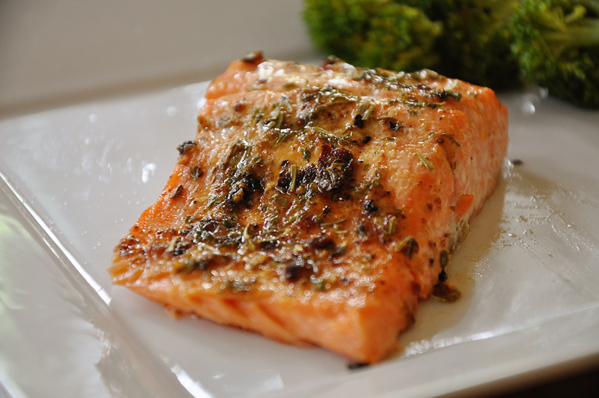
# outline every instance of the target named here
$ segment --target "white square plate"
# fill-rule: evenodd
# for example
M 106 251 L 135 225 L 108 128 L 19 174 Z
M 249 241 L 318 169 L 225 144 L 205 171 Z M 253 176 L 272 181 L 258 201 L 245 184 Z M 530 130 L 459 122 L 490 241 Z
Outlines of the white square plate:
M 582 110 L 543 96 L 542 89 L 501 96 L 510 110 L 510 155 L 497 191 L 473 225 L 471 234 L 453 257 L 448 276 L 464 293 L 458 303 L 448 304 L 432 299 L 421 303 L 415 327 L 399 337 L 404 350 L 395 357 L 375 366 L 351 370 L 347 360 L 324 350 L 289 347 L 255 335 L 196 319 L 172 320 L 159 306 L 111 284 L 107 271 L 113 247 L 143 211 L 158 197 L 176 161 L 178 144 L 195 136 L 197 114 L 207 82 L 159 92 L 79 105 L 0 121 L 0 185 L 13 204 L 0 206 L 0 384 L 9 396 L 82 397 L 146 397 L 321 396 L 334 397 L 427 396 L 499 386 L 503 380 L 531 380 L 547 370 L 563 371 L 599 358 L 599 112 Z

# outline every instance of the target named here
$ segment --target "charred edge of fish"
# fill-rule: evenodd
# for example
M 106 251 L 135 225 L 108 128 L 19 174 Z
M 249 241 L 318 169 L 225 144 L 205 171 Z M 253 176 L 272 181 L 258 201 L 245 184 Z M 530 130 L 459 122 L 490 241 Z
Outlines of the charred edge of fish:
M 318 168 L 316 171 L 316 177 L 315 181 L 322 192 L 330 192 L 342 188 L 350 175 L 353 163 L 353 155 L 349 150 L 342 148 L 334 148 L 327 144 L 321 146 L 321 153 L 318 162 Z
M 192 147 L 197 145 L 196 144 L 194 141 L 185 141 L 177 147 L 177 149 L 180 155 L 182 155 L 192 148 Z

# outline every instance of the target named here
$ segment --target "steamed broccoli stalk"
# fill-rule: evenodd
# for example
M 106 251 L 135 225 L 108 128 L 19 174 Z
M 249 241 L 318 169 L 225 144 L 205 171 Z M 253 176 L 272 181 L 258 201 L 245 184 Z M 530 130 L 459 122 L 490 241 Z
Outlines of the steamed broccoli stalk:
M 407 71 L 435 67 L 440 57 L 434 47 L 436 40 L 442 33 L 442 23 L 430 21 L 421 9 L 408 6 L 408 2 L 385 0 L 305 0 L 304 18 L 313 41 L 320 50 L 338 56 L 346 61 L 362 67 L 377 67 Z
M 512 51 L 517 56 L 523 76 L 526 80 L 548 88 L 550 94 L 561 98 L 583 107 L 599 108 L 599 0 L 521 0 L 521 7 L 514 16 L 511 27 L 514 36 Z

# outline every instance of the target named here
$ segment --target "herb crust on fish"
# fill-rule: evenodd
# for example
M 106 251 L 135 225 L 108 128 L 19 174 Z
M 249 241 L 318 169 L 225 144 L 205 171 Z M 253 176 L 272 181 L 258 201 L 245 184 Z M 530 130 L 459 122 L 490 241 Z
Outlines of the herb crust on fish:
M 178 146 L 179 158 L 170 179 L 156 203 L 147 209 L 116 247 L 110 272 L 114 282 L 179 312 L 250 330 L 289 344 L 322 346 L 362 364 L 381 361 L 396 349 L 397 334 L 412 325 L 419 300 L 444 290 L 445 270 L 455 246 L 468 230 L 468 225 L 495 188 L 507 147 L 507 112 L 492 90 L 445 77 L 428 70 L 410 73 L 358 68 L 331 57 L 319 66 L 264 59 L 259 52 L 233 62 L 225 73 L 211 83 L 199 114 L 197 137 Z

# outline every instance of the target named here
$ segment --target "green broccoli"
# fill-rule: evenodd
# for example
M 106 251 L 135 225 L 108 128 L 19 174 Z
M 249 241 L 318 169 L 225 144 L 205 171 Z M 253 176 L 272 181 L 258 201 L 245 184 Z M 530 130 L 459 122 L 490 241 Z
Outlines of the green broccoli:
M 407 2 L 384 0 L 305 0 L 304 18 L 312 38 L 317 47 L 323 51 L 337 56 L 358 66 L 369 67 L 377 67 L 408 71 L 436 66 L 440 57 L 434 47 L 437 39 L 442 34 L 442 23 L 430 21 L 421 9 L 409 6 Z
M 413 71 L 417 69 L 428 68 L 437 65 L 440 59 L 438 53 L 433 50 L 437 39 L 442 34 L 442 24 L 438 22 L 433 22 L 419 9 L 404 5 L 393 3 L 387 3 L 377 15 L 372 18 L 366 35 L 366 39 L 362 44 L 362 48 L 357 55 L 357 64 L 369 66 L 383 66 L 388 69 Z
M 410 71 L 425 68 L 435 69 L 441 73 L 466 80 L 476 84 L 504 88 L 518 83 L 518 65 L 510 53 L 508 24 L 510 13 L 517 0 L 335 0 L 328 1 L 305 0 L 304 18 L 311 36 L 317 47 L 323 51 L 337 56 L 358 66 Z
M 511 19 L 518 4 L 518 0 L 454 0 L 449 3 L 443 0 L 431 1 L 431 3 L 441 3 L 436 9 L 439 17 L 444 23 L 444 30 L 445 34 L 438 43 L 438 50 L 441 55 L 442 63 L 437 67 L 438 71 L 446 75 L 456 77 L 480 85 L 487 86 L 497 89 L 504 89 L 520 85 L 518 63 L 510 51 L 511 33 L 508 28 Z
M 372 14 L 368 12 L 367 1 L 332 0 L 328 1 L 305 0 L 304 18 L 313 41 L 317 48 L 327 53 L 342 58 L 348 62 L 356 63 L 354 47 L 360 47 L 364 39 L 364 32 L 369 24 Z
M 518 60 L 524 79 L 548 88 L 550 94 L 587 108 L 599 108 L 599 0 L 523 0 L 511 23 L 511 30 L 514 36 L 511 47 Z
M 524 80 L 549 88 L 549 93 L 583 107 L 599 108 L 599 0 L 328 0 L 305 0 L 304 17 L 311 35 L 318 48 L 358 66 L 410 71 L 415 69 L 430 68 L 443 74 L 496 89 L 503 89 L 520 85 Z

